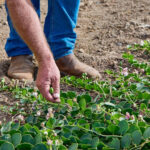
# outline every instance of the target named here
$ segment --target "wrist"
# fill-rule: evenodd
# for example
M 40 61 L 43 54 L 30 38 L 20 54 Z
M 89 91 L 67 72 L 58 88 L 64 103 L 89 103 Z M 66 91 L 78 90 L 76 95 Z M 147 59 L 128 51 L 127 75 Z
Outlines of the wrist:
M 36 57 L 39 65 L 47 64 L 48 63 L 54 61 L 54 59 L 52 54 L 49 49 L 49 52 L 47 52 L 40 54 L 37 56 Z

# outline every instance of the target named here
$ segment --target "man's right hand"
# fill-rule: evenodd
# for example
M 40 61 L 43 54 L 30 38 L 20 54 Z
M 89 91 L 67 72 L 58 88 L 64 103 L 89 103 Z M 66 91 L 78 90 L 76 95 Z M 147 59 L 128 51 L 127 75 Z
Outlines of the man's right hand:
M 55 103 L 56 102 L 60 102 L 60 73 L 58 68 L 53 59 L 49 60 L 46 60 L 39 63 L 39 68 L 37 77 L 36 82 L 38 88 L 41 93 L 46 100 L 47 98 L 47 100 Z M 52 95 L 50 92 L 50 87 L 52 87 L 54 89 L 54 93 Z

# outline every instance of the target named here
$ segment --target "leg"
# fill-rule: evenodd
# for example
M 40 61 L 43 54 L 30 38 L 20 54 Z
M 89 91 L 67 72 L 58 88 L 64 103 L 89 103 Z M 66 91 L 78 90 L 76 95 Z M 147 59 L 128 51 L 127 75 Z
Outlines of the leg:
M 94 78 L 100 77 L 100 74 L 93 68 L 81 62 L 74 56 L 73 51 L 73 50 L 75 46 L 76 36 L 76 32 L 75 34 L 74 29 L 76 26 L 79 8 L 80 0 L 49 0 L 48 9 L 48 13 L 46 18 L 44 30 L 49 44 L 50 44 L 51 49 L 56 60 L 57 65 L 61 71 L 71 75 L 81 76 L 83 73 L 87 73 L 88 76 Z
M 73 51 L 76 39 L 76 32 L 75 34 L 74 29 L 76 26 L 77 19 L 78 13 L 80 0 L 49 0 L 48 3 L 48 13 L 45 22 L 45 26 L 44 28 L 45 34 L 52 50 L 55 59 L 58 59 L 62 57 L 70 54 L 74 52 Z
M 8 11 L 7 7 L 6 5 L 7 17 L 7 18 L 10 30 L 9 38 L 7 40 L 5 47 L 6 52 L 9 57 L 17 56 L 22 55 L 32 55 L 32 52 L 30 51 L 28 47 L 20 37 L 16 31 L 15 30 L 11 21 Z M 40 7 L 39 2 L 41 1 L 37 0 L 32 0 L 33 4 L 33 5 L 39 16 L 40 16 Z
M 9 37 L 6 44 L 5 48 L 8 56 L 11 57 L 11 62 L 10 66 L 8 70 L 8 76 L 12 78 L 19 79 L 25 79 L 32 80 L 33 78 L 33 72 L 34 70 L 32 60 L 32 56 L 28 56 L 31 55 L 32 55 L 32 53 L 29 49 L 28 47 L 20 37 L 16 31 L 15 30 L 11 21 L 8 11 L 7 6 L 6 7 L 8 23 L 10 28 L 10 32 Z M 32 0 L 33 5 L 38 15 L 39 17 L 40 15 L 40 0 Z

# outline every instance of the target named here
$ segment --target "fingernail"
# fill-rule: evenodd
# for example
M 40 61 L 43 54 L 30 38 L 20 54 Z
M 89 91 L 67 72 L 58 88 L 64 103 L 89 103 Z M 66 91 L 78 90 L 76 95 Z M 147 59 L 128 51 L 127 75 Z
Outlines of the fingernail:
M 56 93 L 54 93 L 53 96 L 55 99 L 60 98 L 60 94 Z
M 56 100 L 56 102 L 60 103 L 60 100 Z

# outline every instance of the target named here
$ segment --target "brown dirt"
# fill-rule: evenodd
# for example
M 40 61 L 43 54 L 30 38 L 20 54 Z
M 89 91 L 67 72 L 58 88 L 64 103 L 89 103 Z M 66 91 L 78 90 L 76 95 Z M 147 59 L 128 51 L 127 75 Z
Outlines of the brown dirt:
M 81 0 L 81 4 L 78 23 L 76 30 L 78 35 L 75 51 L 76 56 L 81 60 L 86 63 L 98 69 L 105 78 L 104 70 L 108 69 L 112 69 L 116 70 L 118 69 L 117 65 L 122 59 L 122 53 L 128 50 L 126 48 L 128 44 L 138 43 L 142 40 L 150 40 L 150 1 L 146 0 Z M 8 25 L 6 19 L 6 14 L 4 6 L 0 6 L 0 76 L 6 76 L 7 69 L 9 65 L 9 60 L 6 55 L 4 49 L 5 43 L 9 33 Z M 46 13 L 47 7 L 47 0 L 41 0 L 42 9 L 42 16 L 41 21 L 43 24 Z M 136 53 L 134 54 L 138 57 L 142 56 Z M 145 58 L 149 59 L 149 55 Z M 0 92 L 0 96 L 4 96 Z

